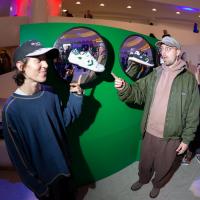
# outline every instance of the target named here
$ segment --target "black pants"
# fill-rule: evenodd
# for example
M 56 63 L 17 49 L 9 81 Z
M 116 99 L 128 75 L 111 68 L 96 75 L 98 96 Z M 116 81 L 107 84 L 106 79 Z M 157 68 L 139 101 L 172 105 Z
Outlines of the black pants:
M 139 181 L 144 184 L 148 183 L 152 178 L 152 180 L 153 186 L 157 188 L 162 188 L 170 180 L 174 173 L 180 165 L 182 158 L 182 156 L 177 156 L 176 150 L 181 142 L 178 140 L 171 140 L 173 139 L 165 140 L 166 139 L 156 137 L 146 132 L 142 142 L 141 149 L 141 156 L 139 164 Z
M 49 196 L 47 197 L 45 196 L 39 197 L 39 200 L 75 200 L 75 188 L 71 178 L 63 177 L 59 177 L 49 185 Z

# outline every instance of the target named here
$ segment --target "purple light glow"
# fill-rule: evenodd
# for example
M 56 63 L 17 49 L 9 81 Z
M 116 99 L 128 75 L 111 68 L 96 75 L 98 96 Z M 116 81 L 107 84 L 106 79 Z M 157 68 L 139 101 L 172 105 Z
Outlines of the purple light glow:
M 4 179 L 0 179 L 0 189 L 1 199 L 4 200 L 11 200 L 15 199 L 24 200 L 36 200 L 36 198 L 34 194 L 20 182 L 12 182 L 8 180 Z
M 176 8 L 179 8 L 177 9 L 184 11 L 192 13 L 191 12 L 193 13 L 200 12 L 200 9 L 196 8 L 187 7 L 183 6 L 180 6 Z
M 1 18 L 3 16 L 9 16 L 10 8 L 10 1 L 12 0 L 0 0 L 0 14 Z

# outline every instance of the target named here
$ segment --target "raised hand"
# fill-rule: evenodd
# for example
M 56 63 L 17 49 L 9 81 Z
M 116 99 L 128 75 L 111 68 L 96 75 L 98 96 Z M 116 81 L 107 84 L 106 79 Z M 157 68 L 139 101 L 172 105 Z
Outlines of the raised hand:
M 117 90 L 122 90 L 125 86 L 126 84 L 124 80 L 118 77 L 113 73 L 111 73 L 111 74 L 115 80 L 115 81 L 114 85 Z
M 70 92 L 80 94 L 78 95 L 83 94 L 83 90 L 80 86 L 82 75 L 80 75 L 77 82 L 70 83 Z

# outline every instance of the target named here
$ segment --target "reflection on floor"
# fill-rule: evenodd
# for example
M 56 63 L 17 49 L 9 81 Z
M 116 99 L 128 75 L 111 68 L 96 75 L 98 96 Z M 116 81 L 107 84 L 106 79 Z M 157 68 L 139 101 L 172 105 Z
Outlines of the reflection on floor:
M 19 178 L 14 170 L 1 170 L 0 173 L 0 199 L 3 200 L 36 200 L 36 199 L 33 193 L 24 186 L 21 182 Z
M 137 180 L 137 170 L 138 162 L 135 163 L 115 174 L 106 178 L 96 182 L 95 185 L 90 185 L 79 188 L 79 191 L 77 200 L 145 200 L 150 200 L 149 193 L 152 187 L 151 183 L 143 186 L 139 191 L 133 192 L 129 189 L 132 183 Z M 160 195 L 155 200 L 198 200 L 200 197 L 200 164 L 194 158 L 191 164 L 187 166 L 181 166 L 176 173 L 170 182 L 161 190 Z M 0 200 L 36 200 L 34 194 L 30 191 L 21 183 L 19 178 L 14 171 L 10 170 L 0 170 Z

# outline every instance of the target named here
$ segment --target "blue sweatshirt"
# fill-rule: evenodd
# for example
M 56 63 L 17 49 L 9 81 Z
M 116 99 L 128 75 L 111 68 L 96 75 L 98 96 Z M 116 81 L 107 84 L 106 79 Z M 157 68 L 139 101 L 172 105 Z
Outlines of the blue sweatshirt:
M 71 93 L 66 107 L 62 110 L 58 96 L 53 92 L 44 90 L 30 96 L 25 96 L 14 93 L 12 95 L 8 100 L 3 110 L 3 132 L 9 155 L 13 164 L 16 168 L 24 184 L 33 191 L 36 195 L 41 196 L 48 192 L 48 185 L 54 181 L 59 175 L 70 176 L 67 160 L 66 152 L 65 129 L 70 123 L 80 115 L 82 103 L 82 96 L 78 96 Z

